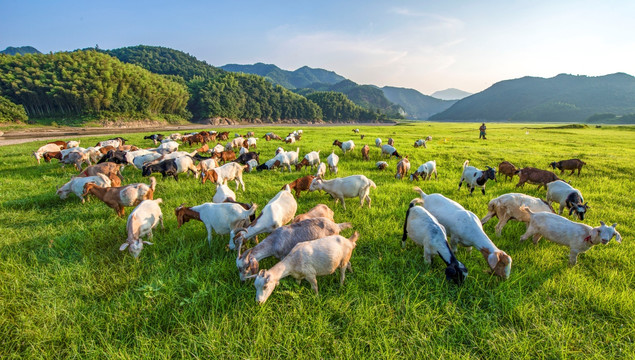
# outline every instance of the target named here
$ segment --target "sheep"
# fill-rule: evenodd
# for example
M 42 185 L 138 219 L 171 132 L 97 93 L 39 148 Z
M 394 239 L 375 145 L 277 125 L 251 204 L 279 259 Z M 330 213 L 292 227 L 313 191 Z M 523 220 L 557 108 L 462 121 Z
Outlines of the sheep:
M 401 156 L 393 146 L 389 145 L 384 145 L 381 147 L 382 151 L 382 158 L 384 154 L 388 155 L 389 160 L 392 156 L 395 156 L 397 158 L 401 158 Z
M 202 178 L 202 183 L 203 185 L 207 179 L 214 183 L 222 183 L 233 180 L 236 182 L 236 191 L 240 183 L 244 192 L 245 190 L 245 185 L 242 178 L 243 171 L 247 168 L 247 166 L 232 162 L 216 168 L 210 170 L 206 172 Z
M 126 227 L 128 235 L 126 242 L 121 245 L 119 250 L 124 251 L 127 247 L 132 256 L 137 258 L 143 249 L 144 244 L 149 245 L 154 245 L 149 241 L 142 241 L 141 239 L 146 236 L 150 241 L 153 238 L 152 229 L 156 227 L 159 222 L 161 223 L 161 228 L 164 229 L 163 216 L 159 204 L 163 203 L 161 198 L 154 200 L 144 200 L 131 212 L 128 218 Z
M 308 191 L 311 184 L 311 183 L 315 177 L 316 176 L 309 175 L 305 175 L 307 176 L 301 177 L 288 184 L 289 188 L 295 190 L 295 194 L 298 199 L 300 196 L 301 191 Z M 284 189 L 286 185 L 281 188 Z
M 410 237 L 415 243 L 424 248 L 424 260 L 426 264 L 432 264 L 432 256 L 437 255 L 446 263 L 445 275 L 447 280 L 451 280 L 457 284 L 461 284 L 468 275 L 468 271 L 464 264 L 458 261 L 448 244 L 445 228 L 441 225 L 435 217 L 422 206 L 424 202 L 420 199 L 414 199 L 410 204 L 406 214 L 403 229 L 403 234 L 401 242 L 402 248 L 405 248 L 407 238 Z
M 145 200 L 152 200 L 156 186 L 156 179 L 153 177 L 150 178 L 150 185 L 143 183 L 137 183 L 119 187 L 113 187 L 105 188 L 90 182 L 84 185 L 83 196 L 87 196 L 88 194 L 92 194 L 114 210 L 117 216 L 123 216 L 125 212 L 124 207 L 134 206 Z
M 544 200 L 519 193 L 507 193 L 491 200 L 488 204 L 488 213 L 481 220 L 482 225 L 486 224 L 495 215 L 499 220 L 495 227 L 496 235 L 500 237 L 503 228 L 509 220 L 514 220 L 529 224 L 529 215 L 519 209 L 522 206 L 526 206 L 535 212 L 554 212 L 553 208 Z
M 511 163 L 507 161 L 503 161 L 498 165 L 498 169 L 499 175 L 503 175 L 507 178 L 508 178 L 513 181 L 513 176 L 517 174 L 519 170 L 518 168 L 517 168 Z
M 342 201 L 342 205 L 345 211 L 345 198 L 359 197 L 360 201 L 360 206 L 363 207 L 365 200 L 368 204 L 368 207 L 371 208 L 371 199 L 369 195 L 370 188 L 377 188 L 374 182 L 363 175 L 353 175 L 348 177 L 326 180 L 315 178 L 310 185 L 309 191 L 322 190 L 331 195 L 335 200 L 336 205 L 340 199 Z
M 568 175 L 573 175 L 573 174 L 577 168 L 579 177 L 580 172 L 583 165 L 587 164 L 579 159 L 570 159 L 568 160 L 563 160 L 555 162 L 551 162 L 549 165 L 555 170 L 557 168 L 561 170 L 561 175 L 563 175 L 566 170 L 571 170 L 571 173 Z
M 183 203 L 175 209 L 175 215 L 177 219 L 178 229 L 185 223 L 192 219 L 200 221 L 205 224 L 207 231 L 207 238 L 209 246 L 211 247 L 211 243 L 213 231 L 220 235 L 230 234 L 230 244 L 231 242 L 231 232 L 237 227 L 249 221 L 249 219 L 256 211 L 257 205 L 253 204 L 250 209 L 244 209 L 240 204 L 225 202 L 223 203 L 205 203 L 197 206 L 187 207 Z
M 361 150 L 362 158 L 367 161 L 369 161 L 370 160 L 369 155 L 369 149 L 370 149 L 368 145 L 366 143 Z
M 103 174 L 108 177 L 111 182 L 111 186 L 120 186 L 123 180 L 123 176 L 121 172 L 123 170 L 124 166 L 120 164 L 110 163 L 104 163 L 100 164 L 94 165 L 88 167 L 76 177 L 96 176 L 99 174 Z
M 607 226 L 601 221 L 599 227 L 592 228 L 588 225 L 571 221 L 559 215 L 546 212 L 537 212 L 535 213 L 526 207 L 521 207 L 521 211 L 525 211 L 530 217 L 529 225 L 526 231 L 520 238 L 521 242 L 532 236 L 533 243 L 537 244 L 541 237 L 556 243 L 570 247 L 569 264 L 571 267 L 577 263 L 578 254 L 585 252 L 593 246 L 601 243 L 605 245 L 615 236 L 618 243 L 621 243 L 622 237 L 616 229 L 617 223 Z
M 216 191 L 213 197 L 212 202 L 215 203 L 222 203 L 228 200 L 235 202 L 237 198 L 235 194 L 227 185 L 223 184 L 217 184 L 216 187 Z
M 334 153 L 334 151 L 333 150 L 332 154 L 327 157 L 327 162 L 329 165 L 329 169 L 330 173 L 334 173 L 337 174 L 338 172 L 338 170 L 339 156 Z
M 60 187 L 58 187 L 56 193 L 60 198 L 61 200 L 65 200 L 71 192 L 77 196 L 81 201 L 82 205 L 85 201 L 84 196 L 84 186 L 88 183 L 94 183 L 102 187 L 110 187 L 111 183 L 110 179 L 104 174 L 98 174 L 94 176 L 80 177 L 74 177 L 69 181 Z
M 381 138 L 377 138 L 376 137 L 375 142 L 376 147 L 380 147 L 382 146 L 382 142 Z
M 300 169 L 304 166 L 309 166 L 311 167 L 311 171 L 313 171 L 314 167 L 318 165 L 320 161 L 319 155 L 320 151 L 313 151 L 307 154 L 306 154 L 302 161 L 295 165 L 297 171 L 302 170 Z
M 376 169 L 382 170 L 386 169 L 388 167 L 388 163 L 385 161 L 378 161 L 375 166 L 378 168 Z
M 45 153 L 50 152 L 58 152 L 62 149 L 59 145 L 55 144 L 49 144 L 51 143 L 44 145 L 39 148 L 31 154 L 37 159 L 38 165 L 40 164 L 40 160 Z
M 391 146 L 394 146 L 394 139 L 392 138 L 388 138 L 387 144 Z
M 483 195 L 485 194 L 485 186 L 488 179 L 496 180 L 496 170 L 490 167 L 491 166 L 486 166 L 487 170 L 483 171 L 479 169 L 472 166 L 468 166 L 470 160 L 466 160 L 463 165 L 463 172 L 459 183 L 458 190 L 460 191 L 463 182 L 465 181 L 467 186 L 470 190 L 470 196 L 476 187 L 480 187 Z
M 415 141 L 414 146 L 415 148 L 419 147 L 422 147 L 427 148 L 427 145 L 425 140 L 423 139 L 419 139 Z
M 334 220 L 334 212 L 327 205 L 323 204 L 318 204 L 307 212 L 296 216 L 292 221 L 294 223 L 302 221 L 307 219 L 321 217 L 329 219 L 332 221 Z
M 280 166 L 283 166 L 288 169 L 289 172 L 291 172 L 291 165 L 294 165 L 298 163 L 299 149 L 298 147 L 295 152 L 291 151 L 282 152 L 276 155 L 274 158 L 273 168 L 276 168 Z
M 402 180 L 407 174 L 410 170 L 411 165 L 408 159 L 408 156 L 406 156 L 401 159 L 397 165 L 397 171 L 394 178 Z
M 360 234 L 356 231 L 353 236 L 348 239 L 339 235 L 335 235 L 315 240 L 303 242 L 296 245 L 286 257 L 268 270 L 261 270 L 255 278 L 256 300 L 259 304 L 264 304 L 282 278 L 291 275 L 298 281 L 305 279 L 311 284 L 313 290 L 318 294 L 318 288 L 316 276 L 331 275 L 336 269 L 340 268 L 340 287 L 344 282 L 346 269 L 352 272 L 352 268 L 350 264 L 350 258 Z
M 258 167 L 258 161 L 254 159 L 251 159 L 247 161 L 248 170 L 247 168 L 248 173 L 254 171 L 252 170 Z
M 290 186 L 284 186 L 286 187 L 277 194 L 264 207 L 259 217 L 246 228 L 237 229 L 234 234 L 233 238 L 230 238 L 229 248 L 233 250 L 237 247 L 239 248 L 248 240 L 262 233 L 269 233 L 278 228 L 290 222 L 294 217 L 297 210 L 297 203 L 290 191 Z
M 336 139 L 333 143 L 333 145 L 336 145 L 342 149 L 344 155 L 347 151 L 351 151 L 354 150 L 355 146 L 354 142 L 351 140 L 350 140 L 343 142 L 343 143 L 337 140 Z
M 556 180 L 558 181 L 551 182 L 547 184 L 547 189 L 546 200 L 550 205 L 552 201 L 559 203 L 559 210 L 558 214 L 562 216 L 565 206 L 569 211 L 569 217 L 574 211 L 580 221 L 584 220 L 585 214 L 588 208 L 589 208 L 588 203 L 585 203 L 583 198 L 581 192 L 562 180 Z
M 259 261 L 270 256 L 274 256 L 278 259 L 282 259 L 289 254 L 296 244 L 321 238 L 333 235 L 338 235 L 343 229 L 352 228 L 351 223 L 343 223 L 339 224 L 335 223 L 330 219 L 319 217 L 308 219 L 277 228 L 272 232 L 260 243 L 241 254 L 240 248 L 236 259 L 236 263 L 241 281 L 245 281 L 250 275 L 259 273 Z
M 326 173 L 326 167 L 325 163 L 321 162 L 320 163 L 317 168 L 317 173 L 316 171 L 315 177 L 320 178 L 324 178 L 324 177 Z
M 518 172 L 519 177 L 519 181 L 516 185 L 516 187 L 522 187 L 527 181 L 531 184 L 538 184 L 538 189 L 544 186 L 546 190 L 548 182 L 549 183 L 557 180 L 561 180 L 557 175 L 552 172 L 535 168 L 529 167 L 522 168 Z
M 465 209 L 458 203 L 439 194 L 433 194 L 427 195 L 419 187 L 414 187 L 414 190 L 419 193 L 424 202 L 423 207 L 431 213 L 446 230 L 450 235 L 450 247 L 456 254 L 458 244 L 468 247 L 476 247 L 481 253 L 488 263 L 494 274 L 505 279 L 509 277 L 512 263 L 512 258 L 502 250 L 498 249 L 485 233 L 482 228 L 479 218 L 473 213 Z
M 69 148 L 74 148 L 79 147 L 81 141 L 71 141 L 73 140 L 66 142 L 66 147 Z
M 419 180 L 419 177 L 422 177 L 424 181 L 431 179 L 432 174 L 436 175 L 435 176 L 435 180 L 438 180 L 437 170 L 436 166 L 436 162 L 434 159 L 423 164 L 412 174 L 411 174 L 409 179 L 412 181 Z

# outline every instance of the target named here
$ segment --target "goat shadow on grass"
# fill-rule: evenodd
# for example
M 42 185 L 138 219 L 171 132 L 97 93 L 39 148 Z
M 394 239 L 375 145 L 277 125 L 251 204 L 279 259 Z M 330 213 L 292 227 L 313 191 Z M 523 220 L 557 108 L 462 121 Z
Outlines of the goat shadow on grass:
M 58 209 L 63 201 L 72 201 L 74 198 L 81 206 L 81 201 L 74 194 L 69 196 L 66 200 L 62 200 L 55 194 L 54 187 L 52 193 L 44 193 L 7 201 L 2 203 L 2 208 L 22 211 L 35 210 Z

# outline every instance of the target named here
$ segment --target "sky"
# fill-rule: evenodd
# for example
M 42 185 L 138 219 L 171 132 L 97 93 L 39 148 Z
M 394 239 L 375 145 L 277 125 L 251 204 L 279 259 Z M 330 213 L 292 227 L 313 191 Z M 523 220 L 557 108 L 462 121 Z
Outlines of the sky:
M 10 46 L 32 46 L 45 53 L 99 46 L 102 50 L 143 44 L 168 47 L 184 51 L 212 65 L 268 63 L 289 71 L 305 66 L 330 70 L 360 84 L 413 88 L 425 94 L 448 88 L 456 88 L 473 93 L 481 91 L 499 81 L 527 76 L 552 77 L 561 73 L 596 76 L 619 72 L 635 75 L 635 1 L 572 1 L 564 0 L 506 1 L 470 0 L 368 1 L 275 1 L 138 1 L 0 0 L 0 50 Z

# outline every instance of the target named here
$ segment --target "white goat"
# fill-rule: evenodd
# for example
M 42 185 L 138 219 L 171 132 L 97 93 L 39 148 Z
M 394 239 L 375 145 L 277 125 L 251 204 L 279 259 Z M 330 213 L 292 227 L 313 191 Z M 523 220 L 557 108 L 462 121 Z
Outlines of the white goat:
M 298 163 L 299 151 L 298 147 L 295 152 L 291 151 L 282 152 L 278 154 L 274 157 L 274 162 L 273 167 L 276 168 L 280 166 L 286 167 L 290 173 L 291 171 L 291 165 L 295 165 Z
M 155 150 L 160 153 L 164 154 L 168 154 L 173 152 L 178 151 L 179 143 L 175 141 L 171 140 L 167 140 L 169 141 L 162 142 Z
M 317 168 L 317 173 L 316 171 L 315 177 L 320 178 L 324 178 L 324 177 L 326 173 L 326 167 L 325 163 L 321 162 L 320 162 Z
M 201 160 L 197 166 L 197 170 L 202 173 L 218 167 L 218 163 L 217 163 L 216 159 L 210 158 L 209 159 Z
M 426 141 L 424 139 L 420 139 L 415 141 L 414 146 L 415 148 L 420 147 L 421 147 L 427 148 Z
M 368 207 L 371 208 L 371 199 L 369 195 L 370 188 L 377 188 L 374 182 L 363 175 L 354 175 L 351 176 L 329 180 L 325 180 L 317 178 L 313 179 L 309 191 L 322 190 L 331 195 L 335 200 L 335 205 L 341 199 L 343 208 L 346 209 L 345 204 L 345 198 L 359 197 L 360 201 L 360 206 L 363 207 L 365 200 L 368 204 Z
M 231 162 L 207 171 L 202 178 L 203 185 L 207 179 L 215 183 L 220 184 L 233 180 L 236 182 L 236 191 L 240 185 L 238 184 L 242 185 L 243 192 L 245 190 L 245 185 L 242 178 L 243 172 L 246 166 L 235 162 Z
M 406 214 L 403 230 L 403 234 L 401 242 L 403 249 L 409 236 L 415 243 L 424 248 L 424 261 L 428 264 L 432 264 L 432 256 L 437 255 L 446 263 L 445 275 L 448 280 L 451 280 L 458 284 L 462 283 L 468 275 L 468 271 L 464 264 L 458 261 L 449 246 L 447 240 L 447 235 L 445 229 L 432 214 L 422 207 L 424 202 L 420 199 L 414 199 L 410 204 Z
M 340 142 L 337 140 L 335 140 L 333 144 L 339 146 L 342 150 L 344 155 L 348 151 L 353 151 L 355 147 L 353 140 L 349 140 L 344 142 Z
M 247 161 L 248 168 L 248 172 L 252 172 L 256 167 L 257 169 L 258 164 L 257 160 L 253 159 L 251 159 Z
M 212 201 L 214 202 L 212 203 L 222 203 L 226 200 L 236 201 L 236 196 L 235 194 L 227 185 L 223 184 L 217 184 L 216 187 L 216 192 L 213 197 Z
M 277 193 L 267 204 L 263 209 L 259 217 L 246 228 L 238 229 L 232 239 L 230 239 L 229 246 L 230 249 L 240 248 L 246 241 L 261 233 L 269 233 L 277 228 L 290 222 L 294 217 L 297 210 L 297 202 L 291 193 L 288 184 L 284 189 Z
M 329 165 L 329 172 L 337 174 L 338 172 L 338 170 L 339 156 L 334 153 L 334 151 L 333 150 L 332 154 L 327 157 L 327 162 Z
M 249 151 L 248 149 L 244 147 L 240 147 L 239 154 L 240 155 L 250 152 Z
M 84 190 L 84 186 L 88 183 L 93 183 L 101 187 L 110 187 L 111 183 L 110 179 L 104 174 L 98 174 L 95 176 L 77 177 L 73 177 L 70 181 L 58 188 L 56 193 L 60 198 L 61 200 L 65 200 L 71 192 L 75 194 L 81 201 L 82 203 L 86 202 L 83 196 Z
M 527 225 L 529 224 L 529 214 L 520 210 L 521 206 L 525 206 L 534 212 L 554 212 L 552 207 L 544 200 L 519 193 L 507 193 L 491 200 L 488 205 L 488 212 L 481 222 L 483 225 L 490 220 L 494 215 L 500 219 L 495 228 L 496 236 L 501 236 L 503 228 L 509 220 L 521 221 Z
M 435 180 L 438 180 L 437 170 L 436 166 L 436 162 L 434 159 L 423 164 L 412 174 L 411 174 L 409 179 L 412 181 L 415 180 L 419 180 L 419 176 L 425 180 L 431 179 L 432 174 L 436 175 L 435 176 Z
M 253 137 L 249 137 L 247 140 L 248 144 L 249 149 L 250 148 L 252 147 L 257 148 L 257 138 Z
M 221 144 L 220 143 L 216 145 L 211 149 L 211 153 L 213 154 L 217 153 L 221 153 L 221 152 L 225 151 L 225 147 Z
M 375 144 L 377 147 L 381 147 L 382 146 L 382 142 L 381 138 L 376 138 L 375 140 Z
M 588 203 L 585 203 L 583 198 L 581 192 L 562 180 L 557 180 L 547 184 L 547 189 L 546 200 L 550 205 L 552 201 L 559 203 L 559 209 L 558 214 L 562 215 L 565 208 L 569 209 L 569 216 L 575 212 L 579 220 L 583 220 L 588 207 Z
M 459 192 L 464 180 L 467 186 L 470 190 L 471 195 L 476 187 L 480 187 L 483 195 L 485 194 L 485 186 L 488 179 L 493 179 L 496 183 L 496 170 L 490 167 L 491 166 L 486 166 L 487 170 L 484 171 L 472 166 L 468 166 L 470 160 L 465 160 L 463 167 L 463 171 L 460 182 L 458 188 Z
M 617 222 L 610 226 L 606 226 L 604 222 L 600 222 L 601 226 L 593 228 L 588 225 L 571 221 L 559 215 L 547 212 L 539 212 L 535 213 L 526 207 L 521 207 L 521 211 L 526 211 L 530 217 L 530 221 L 527 230 L 520 238 L 521 242 L 533 236 L 533 241 L 536 245 L 542 236 L 551 241 L 570 248 L 569 265 L 571 266 L 576 264 L 578 254 L 585 252 L 593 246 L 601 243 L 606 245 L 614 235 L 618 243 L 621 243 L 621 235 L 616 230 Z
M 123 251 L 127 248 L 132 255 L 137 258 L 143 249 L 143 245 L 154 245 L 149 241 L 142 241 L 141 239 L 146 236 L 150 241 L 153 237 L 152 230 L 160 221 L 162 229 L 164 229 L 163 219 L 163 215 L 159 205 L 162 203 L 162 198 L 151 200 L 144 200 L 131 212 L 128 218 L 126 227 L 128 235 L 126 242 L 121 245 L 119 250 Z
M 397 157 L 395 158 L 399 158 L 402 156 L 397 152 L 396 148 L 391 145 L 384 145 L 381 147 L 382 151 L 382 157 L 387 154 L 389 159 L 393 156 Z
M 318 165 L 319 165 L 320 161 L 319 152 L 321 151 L 313 151 L 307 154 L 306 154 L 304 158 L 297 164 L 296 165 L 296 170 L 300 170 L 303 166 L 309 166 L 311 167 L 311 171 L 313 171 L 314 167 Z
M 45 144 L 32 153 L 32 154 L 36 159 L 38 162 L 38 164 L 40 164 L 40 160 L 45 153 L 52 152 L 59 152 L 60 150 L 60 146 L 55 144 Z
M 465 209 L 458 203 L 439 194 L 433 194 L 427 195 L 419 188 L 415 186 L 414 190 L 420 193 L 421 197 L 424 201 L 424 208 L 430 212 L 445 228 L 450 235 L 450 246 L 455 253 L 459 243 L 464 246 L 469 247 L 475 246 L 482 254 L 488 263 L 494 274 L 503 278 L 509 277 L 512 263 L 512 258 L 503 251 L 499 250 L 496 246 L 483 231 L 480 221 L 475 214 Z
M 178 133 L 174 133 L 169 136 L 169 138 L 170 140 L 179 141 L 182 139 L 182 134 Z
M 388 163 L 385 161 L 378 161 L 375 166 L 378 168 L 376 169 L 382 170 L 386 169 L 388 167 Z
M 298 281 L 305 279 L 310 283 L 316 294 L 318 293 L 317 276 L 332 274 L 336 269 L 340 268 L 340 287 L 344 282 L 346 269 L 352 272 L 352 268 L 350 264 L 350 258 L 360 235 L 356 231 L 353 236 L 348 239 L 340 235 L 336 235 L 297 244 L 285 258 L 268 270 L 261 270 L 256 277 L 255 283 L 256 291 L 256 300 L 260 305 L 266 301 L 282 278 L 291 275 Z
M 72 140 L 67 142 L 67 148 L 72 148 L 79 147 L 80 143 L 80 141 L 74 141 Z

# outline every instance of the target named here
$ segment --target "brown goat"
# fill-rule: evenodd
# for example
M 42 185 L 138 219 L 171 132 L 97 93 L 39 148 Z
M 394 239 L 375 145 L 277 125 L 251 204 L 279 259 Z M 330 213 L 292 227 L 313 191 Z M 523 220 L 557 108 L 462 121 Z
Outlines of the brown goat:
M 509 177 L 509 179 L 513 179 L 513 176 L 518 173 L 519 168 L 517 168 L 511 163 L 507 161 L 503 161 L 498 165 L 498 169 L 499 175 L 503 175 L 506 177 L 506 181 Z
M 196 135 L 193 135 L 183 139 L 183 143 L 188 143 L 188 145 L 197 144 L 203 144 L 204 142 L 203 136 L 199 134 L 194 134 Z
M 228 139 L 229 133 L 230 132 L 222 132 L 217 135 L 217 139 L 221 141 L 226 141 Z
M 557 168 L 561 171 L 562 176 L 566 170 L 571 170 L 571 173 L 568 175 L 572 175 L 577 168 L 578 172 L 578 175 L 580 175 L 580 172 L 583 165 L 587 164 L 579 159 L 571 159 L 567 160 L 562 160 L 557 162 L 553 162 L 549 164 L 554 170 Z
M 55 141 L 47 143 L 50 144 L 54 144 L 59 146 L 61 151 L 62 150 L 67 149 L 67 143 L 63 141 Z
M 525 182 L 529 182 L 531 184 L 538 184 L 538 189 L 543 186 L 547 189 L 547 183 L 558 180 L 561 180 L 557 175 L 552 172 L 535 168 L 529 167 L 525 167 L 525 168 L 518 170 L 519 177 L 519 181 L 516 187 L 523 186 Z
M 215 153 L 211 156 L 214 158 L 219 162 L 221 161 L 224 163 L 235 160 L 236 156 L 234 151 L 223 151 L 219 153 Z
M 49 162 L 54 158 L 60 160 L 61 162 L 62 158 L 61 152 L 57 151 L 58 152 L 50 152 L 44 153 L 42 157 L 43 157 L 44 161 L 48 163 Z
M 335 140 L 332 145 L 335 145 L 341 148 L 342 148 L 342 145 L 343 143 L 337 140 Z
M 108 177 L 111 181 L 111 185 L 116 187 L 121 186 L 121 182 L 123 179 L 121 172 L 121 168 L 123 165 L 110 162 L 104 162 L 104 163 L 93 165 L 88 167 L 82 172 L 78 175 L 76 175 L 80 177 L 95 176 L 100 173 Z
M 308 191 L 312 182 L 315 177 L 316 176 L 310 175 L 306 175 L 306 176 L 299 178 L 288 184 L 290 188 L 295 190 L 295 194 L 298 199 L 300 196 L 301 191 Z M 285 185 L 281 188 L 283 189 L 287 186 Z
M 133 145 L 122 145 L 118 147 L 117 150 L 124 151 L 136 151 L 140 149 L 137 146 Z
M 362 147 L 361 151 L 363 159 L 367 161 L 370 160 L 369 155 L 369 151 L 370 147 L 366 144 Z
M 398 179 L 402 180 L 407 174 L 410 169 L 410 163 L 407 155 L 401 159 L 397 165 L 397 173 L 395 174 L 395 178 Z
M 114 150 L 112 151 L 116 150 L 116 148 L 112 146 L 108 145 L 110 146 L 106 146 L 99 148 L 99 152 L 104 155 L 106 155 L 109 151 Z
M 185 223 L 192 219 L 201 221 L 199 212 L 193 211 L 190 207 L 186 207 L 182 204 L 175 209 L 175 215 L 177 219 L 177 228 L 179 228 Z
M 307 212 L 296 216 L 291 223 L 296 223 L 307 219 L 320 217 L 324 217 L 334 221 L 334 212 L 327 205 L 323 204 L 318 204 Z
M 154 177 L 150 177 L 150 185 L 142 183 L 131 184 L 126 186 L 105 188 L 98 186 L 93 183 L 87 183 L 84 187 L 84 192 L 83 196 L 90 194 L 94 195 L 108 206 L 114 209 L 117 215 L 121 217 L 125 214 L 124 207 L 137 206 L 142 200 L 152 200 L 156 185 L 156 180 Z
M 394 139 L 392 138 L 388 138 L 387 144 L 391 146 L 394 146 Z

